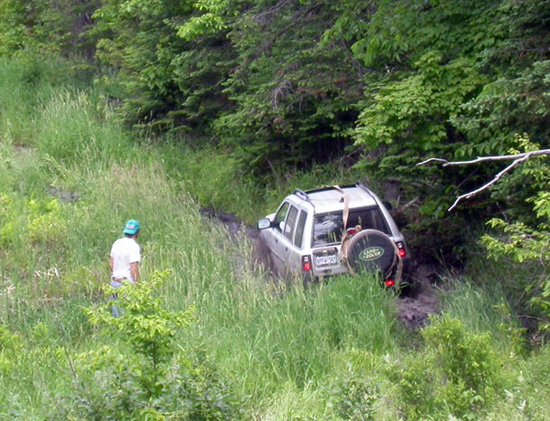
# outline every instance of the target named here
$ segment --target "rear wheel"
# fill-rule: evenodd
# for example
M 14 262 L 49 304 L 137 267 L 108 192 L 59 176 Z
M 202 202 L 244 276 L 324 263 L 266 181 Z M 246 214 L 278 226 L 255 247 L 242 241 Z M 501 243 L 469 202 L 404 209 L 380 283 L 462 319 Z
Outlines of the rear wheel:
M 346 248 L 347 252 L 347 261 L 350 268 L 355 272 L 372 272 L 381 271 L 385 277 L 390 276 L 398 260 L 396 252 L 396 247 L 391 239 L 381 231 L 368 229 L 360 232 L 353 236 L 349 241 Z

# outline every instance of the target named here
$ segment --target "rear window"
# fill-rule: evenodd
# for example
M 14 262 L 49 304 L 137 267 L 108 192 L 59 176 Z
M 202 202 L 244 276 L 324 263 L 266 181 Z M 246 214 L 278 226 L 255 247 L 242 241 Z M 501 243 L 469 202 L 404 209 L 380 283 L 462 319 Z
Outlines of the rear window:
M 313 240 L 313 246 L 320 246 L 333 243 L 337 243 L 341 241 L 343 233 L 343 224 L 342 211 L 332 213 L 315 215 L 314 235 Z M 391 234 L 379 208 L 369 208 L 365 209 L 360 209 L 350 210 L 348 218 L 347 228 L 354 227 L 358 225 L 363 229 L 376 229 L 388 235 Z

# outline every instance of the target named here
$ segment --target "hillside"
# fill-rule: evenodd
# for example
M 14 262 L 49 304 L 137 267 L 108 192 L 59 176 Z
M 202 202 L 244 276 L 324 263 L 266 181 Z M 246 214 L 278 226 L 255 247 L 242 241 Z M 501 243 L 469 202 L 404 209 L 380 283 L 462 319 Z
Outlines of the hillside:
M 155 419 L 279 420 L 300 419 L 353 420 L 436 419 L 545 420 L 550 410 L 548 337 L 550 286 L 547 270 L 550 203 L 547 155 L 536 156 L 513 165 L 489 188 L 449 210 L 457 198 L 488 183 L 513 161 L 483 161 L 461 166 L 416 165 L 425 160 L 469 161 L 481 156 L 515 155 L 548 148 L 549 2 L 545 1 L 346 1 L 176 2 L 161 0 L 85 0 L 77 2 L 41 0 L 0 0 L 0 419 Z M 254 256 L 254 222 L 273 210 L 291 189 L 350 183 L 363 180 L 388 202 L 413 254 L 416 286 L 399 297 L 379 287 L 375 278 L 367 275 L 339 277 L 304 288 L 300 280 L 276 281 Z M 110 317 L 108 249 L 130 217 L 142 222 L 142 283 L 119 295 L 126 317 Z
M 245 237 L 235 243 L 228 231 L 201 216 L 200 207 L 185 190 L 195 175 L 168 147 L 135 144 L 116 121 L 115 115 L 94 89 L 74 87 L 67 64 L 59 62 L 27 64 L 26 60 L 3 61 L 1 71 L 2 194 L 1 235 L 1 358 L 0 417 L 6 419 L 281 419 L 384 419 L 456 416 L 492 419 L 544 419 L 547 413 L 548 349 L 544 343 L 529 343 L 504 291 L 522 275 L 518 266 L 510 278 L 510 266 L 491 265 L 483 259 L 460 279 L 447 278 L 438 296 L 442 315 L 432 319 L 428 328 L 411 332 L 397 321 L 397 299 L 366 276 L 344 277 L 304 290 L 301 283 L 285 285 L 273 283 L 257 268 L 242 263 L 251 260 L 252 249 Z M 117 320 L 109 312 L 107 255 L 111 242 L 120 235 L 121 225 L 129 217 L 139 217 L 143 227 L 143 282 L 123 295 L 129 313 Z

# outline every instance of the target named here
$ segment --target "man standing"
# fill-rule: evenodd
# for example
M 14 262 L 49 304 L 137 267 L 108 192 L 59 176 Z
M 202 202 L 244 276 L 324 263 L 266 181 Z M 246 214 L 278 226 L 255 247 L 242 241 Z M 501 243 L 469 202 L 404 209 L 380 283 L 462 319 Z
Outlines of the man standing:
M 139 279 L 139 270 L 138 266 L 141 260 L 141 252 L 140 247 L 136 240 L 139 234 L 140 228 L 139 222 L 135 220 L 129 220 L 126 224 L 123 232 L 125 236 L 115 241 L 112 246 L 110 256 L 111 286 L 116 287 L 120 287 L 123 281 L 127 281 L 131 283 L 136 283 Z

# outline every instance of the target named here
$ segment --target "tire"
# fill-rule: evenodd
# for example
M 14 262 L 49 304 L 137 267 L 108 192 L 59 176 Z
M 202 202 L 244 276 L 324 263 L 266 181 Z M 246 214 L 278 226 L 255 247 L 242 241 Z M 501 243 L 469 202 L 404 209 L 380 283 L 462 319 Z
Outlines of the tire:
M 381 231 L 369 229 L 358 233 L 351 238 L 347 246 L 347 261 L 350 268 L 355 272 L 372 272 L 381 271 L 384 276 L 389 276 L 397 263 L 396 247 L 391 239 Z

